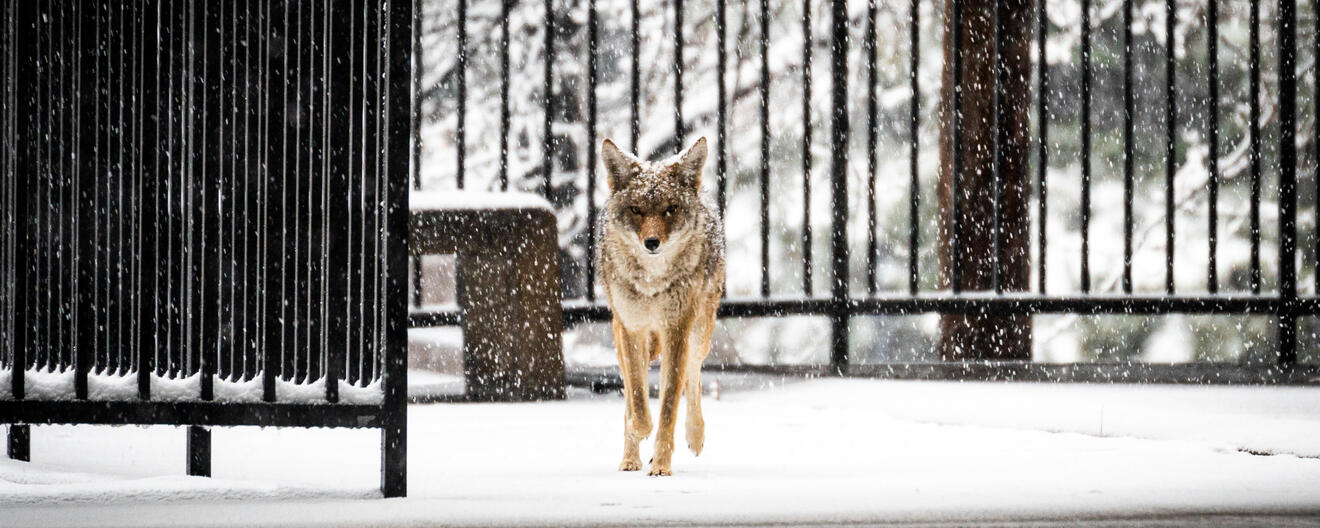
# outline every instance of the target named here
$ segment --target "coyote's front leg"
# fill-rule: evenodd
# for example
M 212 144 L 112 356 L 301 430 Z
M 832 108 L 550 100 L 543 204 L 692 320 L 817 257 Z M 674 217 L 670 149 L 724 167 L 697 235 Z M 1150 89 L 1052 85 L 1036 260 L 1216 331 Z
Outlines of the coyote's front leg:
M 674 433 L 680 396 L 685 382 L 689 348 L 688 337 L 691 331 L 692 315 L 686 312 L 661 335 L 663 345 L 661 353 L 661 405 L 659 426 L 655 443 L 655 451 L 649 472 L 650 476 L 663 476 L 672 475 L 671 463 L 672 459 Z
M 620 373 L 624 387 L 625 408 L 624 453 L 619 467 L 620 471 L 636 471 L 642 468 L 638 444 L 650 434 L 652 424 L 647 403 L 647 361 L 645 349 L 645 335 L 628 332 L 618 320 L 614 318 L 613 325 L 615 344 L 620 367 Z

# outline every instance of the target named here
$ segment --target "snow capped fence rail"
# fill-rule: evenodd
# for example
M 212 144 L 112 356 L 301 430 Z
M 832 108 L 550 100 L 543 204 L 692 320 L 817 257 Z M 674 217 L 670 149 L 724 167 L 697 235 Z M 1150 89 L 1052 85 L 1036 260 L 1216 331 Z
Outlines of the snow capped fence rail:
M 365 427 L 382 429 L 382 490 L 386 496 L 404 495 L 407 245 L 413 3 L 407 0 L 302 1 L 286 0 L 84 2 L 5 0 L 0 46 L 4 88 L 0 166 L 0 380 L 4 381 L 0 423 L 10 423 L 10 457 L 27 458 L 28 423 L 172 424 L 189 426 L 189 473 L 210 474 L 209 425 Z
M 713 136 L 711 179 L 720 213 L 739 208 L 724 222 L 743 269 L 720 311 L 723 317 L 826 316 L 832 332 L 828 371 L 917 377 L 975 375 L 992 366 L 990 377 L 1051 377 L 1028 364 L 857 366 L 849 355 L 850 323 L 856 316 L 935 313 L 951 317 L 1028 321 L 1036 314 L 1199 314 L 1272 316 L 1277 337 L 1274 357 L 1223 378 L 1193 364 L 1181 369 L 1186 380 L 1308 381 L 1318 372 L 1298 361 L 1298 318 L 1320 315 L 1320 303 L 1302 271 L 1315 269 L 1314 252 L 1299 247 L 1299 176 L 1314 178 L 1297 152 L 1312 134 L 1299 134 L 1299 78 L 1315 66 L 1299 62 L 1297 2 L 1195 0 L 1140 4 L 1127 0 L 849 2 L 836 0 L 731 3 L 726 0 L 485 3 L 457 0 L 457 8 L 430 15 L 442 30 L 424 35 L 437 60 L 422 66 L 437 82 L 427 103 L 437 110 L 445 168 L 436 170 L 438 187 L 535 190 L 555 204 L 567 233 L 565 289 L 581 295 L 565 302 L 568 322 L 607 321 L 611 315 L 596 294 L 593 262 L 601 193 L 595 151 L 607 133 L 644 157 L 663 158 L 699 131 Z M 1120 365 L 1079 366 L 1083 379 L 1169 380 Z M 773 211 L 802 221 L 780 233 L 770 205 L 783 201 L 801 210 Z M 418 308 L 411 315 L 416 326 L 455 318 Z M 1012 337 L 987 332 L 966 349 L 989 348 Z M 1272 192 L 1277 192 L 1277 228 L 1265 225 Z M 1058 221 L 1046 222 L 1061 202 L 1077 211 Z M 939 172 L 934 194 L 922 189 L 924 172 Z M 1093 186 L 1119 198 L 1093 203 Z M 1197 268 L 1195 281 L 1181 280 L 1177 271 Z M 1226 41 L 1240 47 L 1241 57 L 1221 51 Z M 780 266 L 792 280 L 771 284 Z M 1244 230 L 1222 221 L 1227 213 L 1239 218 Z M 1226 150 L 1230 128 L 1240 147 Z M 812 241 L 824 226 L 829 244 Z M 1147 201 L 1155 214 L 1134 210 Z

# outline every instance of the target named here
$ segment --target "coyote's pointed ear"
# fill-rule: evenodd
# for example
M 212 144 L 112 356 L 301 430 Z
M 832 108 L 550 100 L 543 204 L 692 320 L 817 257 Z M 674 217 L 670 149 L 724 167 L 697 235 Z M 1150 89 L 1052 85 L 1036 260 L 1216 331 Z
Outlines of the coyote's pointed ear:
M 602 144 L 602 158 L 606 170 L 608 187 L 611 192 L 619 190 L 627 183 L 627 179 L 634 175 L 638 166 L 638 159 L 620 150 L 608 137 Z
M 678 163 L 678 173 L 685 184 L 695 189 L 700 189 L 702 173 L 707 156 L 707 142 L 705 137 L 703 136 L 684 152 L 680 156 Z

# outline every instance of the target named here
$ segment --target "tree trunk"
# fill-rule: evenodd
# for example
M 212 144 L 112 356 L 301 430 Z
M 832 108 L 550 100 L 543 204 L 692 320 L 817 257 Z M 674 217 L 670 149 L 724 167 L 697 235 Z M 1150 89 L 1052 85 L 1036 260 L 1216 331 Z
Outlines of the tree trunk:
M 1004 292 L 1026 291 L 1030 280 L 1029 225 L 1028 205 L 1030 190 L 1027 169 L 1030 123 L 1027 110 L 1030 102 L 1031 58 L 1030 44 L 1034 20 L 1032 4 L 1025 0 L 1008 0 L 1001 2 L 1001 59 L 1000 86 L 996 90 L 994 72 L 994 0 L 963 0 L 962 5 L 962 78 L 960 158 L 960 229 L 958 254 L 952 254 L 953 212 L 951 193 L 953 185 L 952 116 L 953 73 L 952 16 L 945 17 L 944 62 L 941 106 L 939 203 L 941 223 L 939 230 L 940 283 L 945 288 L 953 285 L 952 267 L 956 259 L 961 269 L 958 283 L 963 291 L 992 291 L 996 260 L 1001 262 L 1001 284 Z M 1031 316 L 942 315 L 939 353 L 944 360 L 983 359 L 1031 359 Z M 1001 224 L 1000 259 L 995 258 L 995 208 L 994 144 L 996 131 L 994 110 L 996 92 L 1001 94 L 999 128 L 1002 132 L 1000 220 Z M 952 0 L 946 0 L 946 13 L 952 13 Z

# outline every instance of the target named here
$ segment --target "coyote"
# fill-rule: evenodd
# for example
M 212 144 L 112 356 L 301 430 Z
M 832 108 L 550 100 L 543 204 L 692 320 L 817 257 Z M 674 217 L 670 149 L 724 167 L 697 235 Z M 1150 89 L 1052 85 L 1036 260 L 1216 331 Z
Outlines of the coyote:
M 625 409 L 624 452 L 619 471 L 641 470 L 638 444 L 651 433 L 652 424 L 648 406 L 648 364 L 659 356 L 661 364 L 660 420 L 649 476 L 672 475 L 673 436 L 680 394 L 687 389 L 686 437 L 690 451 L 699 456 L 704 443 L 704 423 L 701 412 L 701 365 L 708 353 L 717 310 L 723 291 L 725 266 L 723 229 L 719 218 L 700 196 L 701 176 L 707 153 L 705 137 L 681 154 L 659 162 L 647 162 L 620 151 L 610 139 L 603 140 L 602 151 L 610 192 L 601 220 L 600 276 L 613 316 L 612 325 L 617 356 L 624 385 Z

